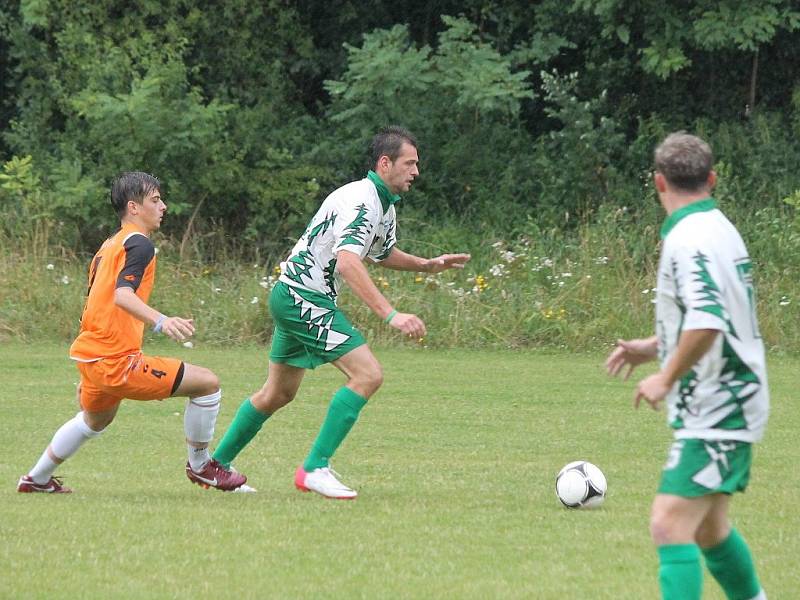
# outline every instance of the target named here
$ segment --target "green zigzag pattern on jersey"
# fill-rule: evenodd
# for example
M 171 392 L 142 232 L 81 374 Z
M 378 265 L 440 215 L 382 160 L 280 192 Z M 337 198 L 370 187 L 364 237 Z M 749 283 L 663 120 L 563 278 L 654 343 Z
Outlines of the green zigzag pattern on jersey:
M 309 246 L 316 237 L 323 234 L 335 223 L 336 219 L 336 214 L 328 213 L 324 220 L 310 230 L 307 238 Z
M 388 230 L 386 231 L 384 239 L 384 246 L 381 253 L 378 257 L 379 260 L 383 260 L 387 258 L 391 250 L 391 249 L 386 247 L 389 241 L 392 237 L 394 233 L 395 227 L 395 223 L 396 222 L 392 221 Z
M 358 206 L 358 213 L 355 219 L 344 229 L 344 238 L 339 246 L 350 245 L 364 246 L 366 236 L 369 223 L 366 218 L 367 212 L 367 206 L 363 203 Z
M 722 352 L 724 364 L 720 374 L 720 387 L 718 391 L 730 394 L 730 398 L 716 410 L 729 410 L 730 404 L 737 404 L 736 408 L 724 417 L 717 427 L 723 429 L 735 430 L 747 428 L 742 405 L 761 389 L 761 381 L 754 371 L 745 363 L 730 344 L 724 338 Z
M 692 369 L 679 380 L 678 393 L 678 400 L 676 404 L 677 414 L 675 419 L 671 424 L 671 428 L 680 429 L 684 427 L 683 415 L 690 413 L 689 400 L 693 397 L 698 381 L 696 370 Z
M 328 289 L 326 295 L 333 300 L 336 300 L 335 285 L 335 270 L 337 262 L 336 258 L 332 258 L 323 270 L 325 284 Z
M 709 262 L 709 258 L 700 251 L 699 251 L 692 257 L 698 269 L 692 273 L 696 276 L 694 282 L 702 284 L 699 294 L 698 301 L 707 303 L 696 309 L 711 314 L 719 318 L 725 322 L 729 333 L 738 339 L 737 334 L 729 315 L 723 306 L 720 295 L 720 290 L 708 271 L 705 265 Z
M 286 276 L 293 281 L 302 284 L 304 276 L 310 278 L 310 271 L 313 264 L 313 254 L 308 250 L 302 250 L 287 260 L 287 265 Z

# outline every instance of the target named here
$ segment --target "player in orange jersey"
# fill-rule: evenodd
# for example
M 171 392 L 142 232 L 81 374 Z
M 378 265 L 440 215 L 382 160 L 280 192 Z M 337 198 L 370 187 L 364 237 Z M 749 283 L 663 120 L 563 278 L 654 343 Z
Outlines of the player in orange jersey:
M 103 243 L 90 264 L 87 297 L 81 320 L 80 333 L 70 348 L 70 357 L 75 360 L 80 374 L 78 395 L 81 411 L 59 429 L 33 469 L 19 480 L 18 492 L 65 493 L 70 492 L 53 473 L 60 464 L 75 453 L 86 440 L 99 436 L 113 420 L 123 399 L 158 400 L 173 396 L 188 396 L 184 424 L 189 457 L 185 473 L 193 483 L 226 491 L 238 489 L 247 481 L 244 475 L 225 468 L 209 456 L 208 445 L 212 438 L 221 398 L 219 380 L 212 371 L 176 359 L 148 356 L 141 353 L 143 332 L 145 324 L 177 341 L 183 341 L 192 336 L 195 329 L 192 319 L 164 315 L 147 304 L 155 275 L 155 248 L 149 236 L 159 228 L 166 209 L 158 179 L 143 172 L 125 172 L 114 181 L 111 192 L 111 203 L 122 221 L 120 230 Z

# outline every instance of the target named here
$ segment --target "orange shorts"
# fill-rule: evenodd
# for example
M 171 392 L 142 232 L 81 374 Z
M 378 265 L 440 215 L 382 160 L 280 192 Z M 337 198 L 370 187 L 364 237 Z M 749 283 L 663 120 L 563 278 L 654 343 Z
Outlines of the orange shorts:
M 119 358 L 103 359 L 92 362 L 76 362 L 81 377 L 79 395 L 80 406 L 87 412 L 98 412 L 113 408 L 123 399 L 146 400 L 159 400 L 170 397 L 181 383 L 184 367 L 183 362 L 177 359 L 146 356 L 140 353 L 135 355 Z

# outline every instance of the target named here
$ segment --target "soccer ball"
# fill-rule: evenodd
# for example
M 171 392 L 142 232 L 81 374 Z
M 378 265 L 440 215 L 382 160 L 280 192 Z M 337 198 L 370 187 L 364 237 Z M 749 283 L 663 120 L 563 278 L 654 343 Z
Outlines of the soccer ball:
M 556 494 L 563 505 L 569 508 L 591 508 L 599 506 L 603 503 L 607 489 L 607 481 L 601 470 L 596 466 L 586 461 L 581 460 L 568 463 L 561 469 L 556 478 Z

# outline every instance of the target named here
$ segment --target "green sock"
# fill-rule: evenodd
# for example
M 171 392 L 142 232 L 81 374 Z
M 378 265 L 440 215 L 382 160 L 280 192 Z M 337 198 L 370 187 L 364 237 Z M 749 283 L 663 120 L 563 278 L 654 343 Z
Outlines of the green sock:
M 663 600 L 700 600 L 702 592 L 702 572 L 699 547 L 695 544 L 675 544 L 658 546 L 658 552 L 660 564 L 659 573 L 659 578 Z
M 761 587 L 757 578 L 751 554 L 748 545 L 736 529 L 732 529 L 728 538 L 718 545 L 711 548 L 702 550 L 708 569 L 719 583 L 725 592 L 727 597 L 732 600 L 748 600 L 754 598 L 759 594 Z
M 313 444 L 310 452 L 303 465 L 304 470 L 308 472 L 320 467 L 327 467 L 331 458 L 356 421 L 360 411 L 365 405 L 368 400 L 347 387 L 342 387 L 334 395 L 330 404 L 325 420 L 317 437 Z
M 263 424 L 271 416 L 258 411 L 253 405 L 248 397 L 240 405 L 232 422 L 213 454 L 213 459 L 228 467 L 235 458 L 260 430 Z

